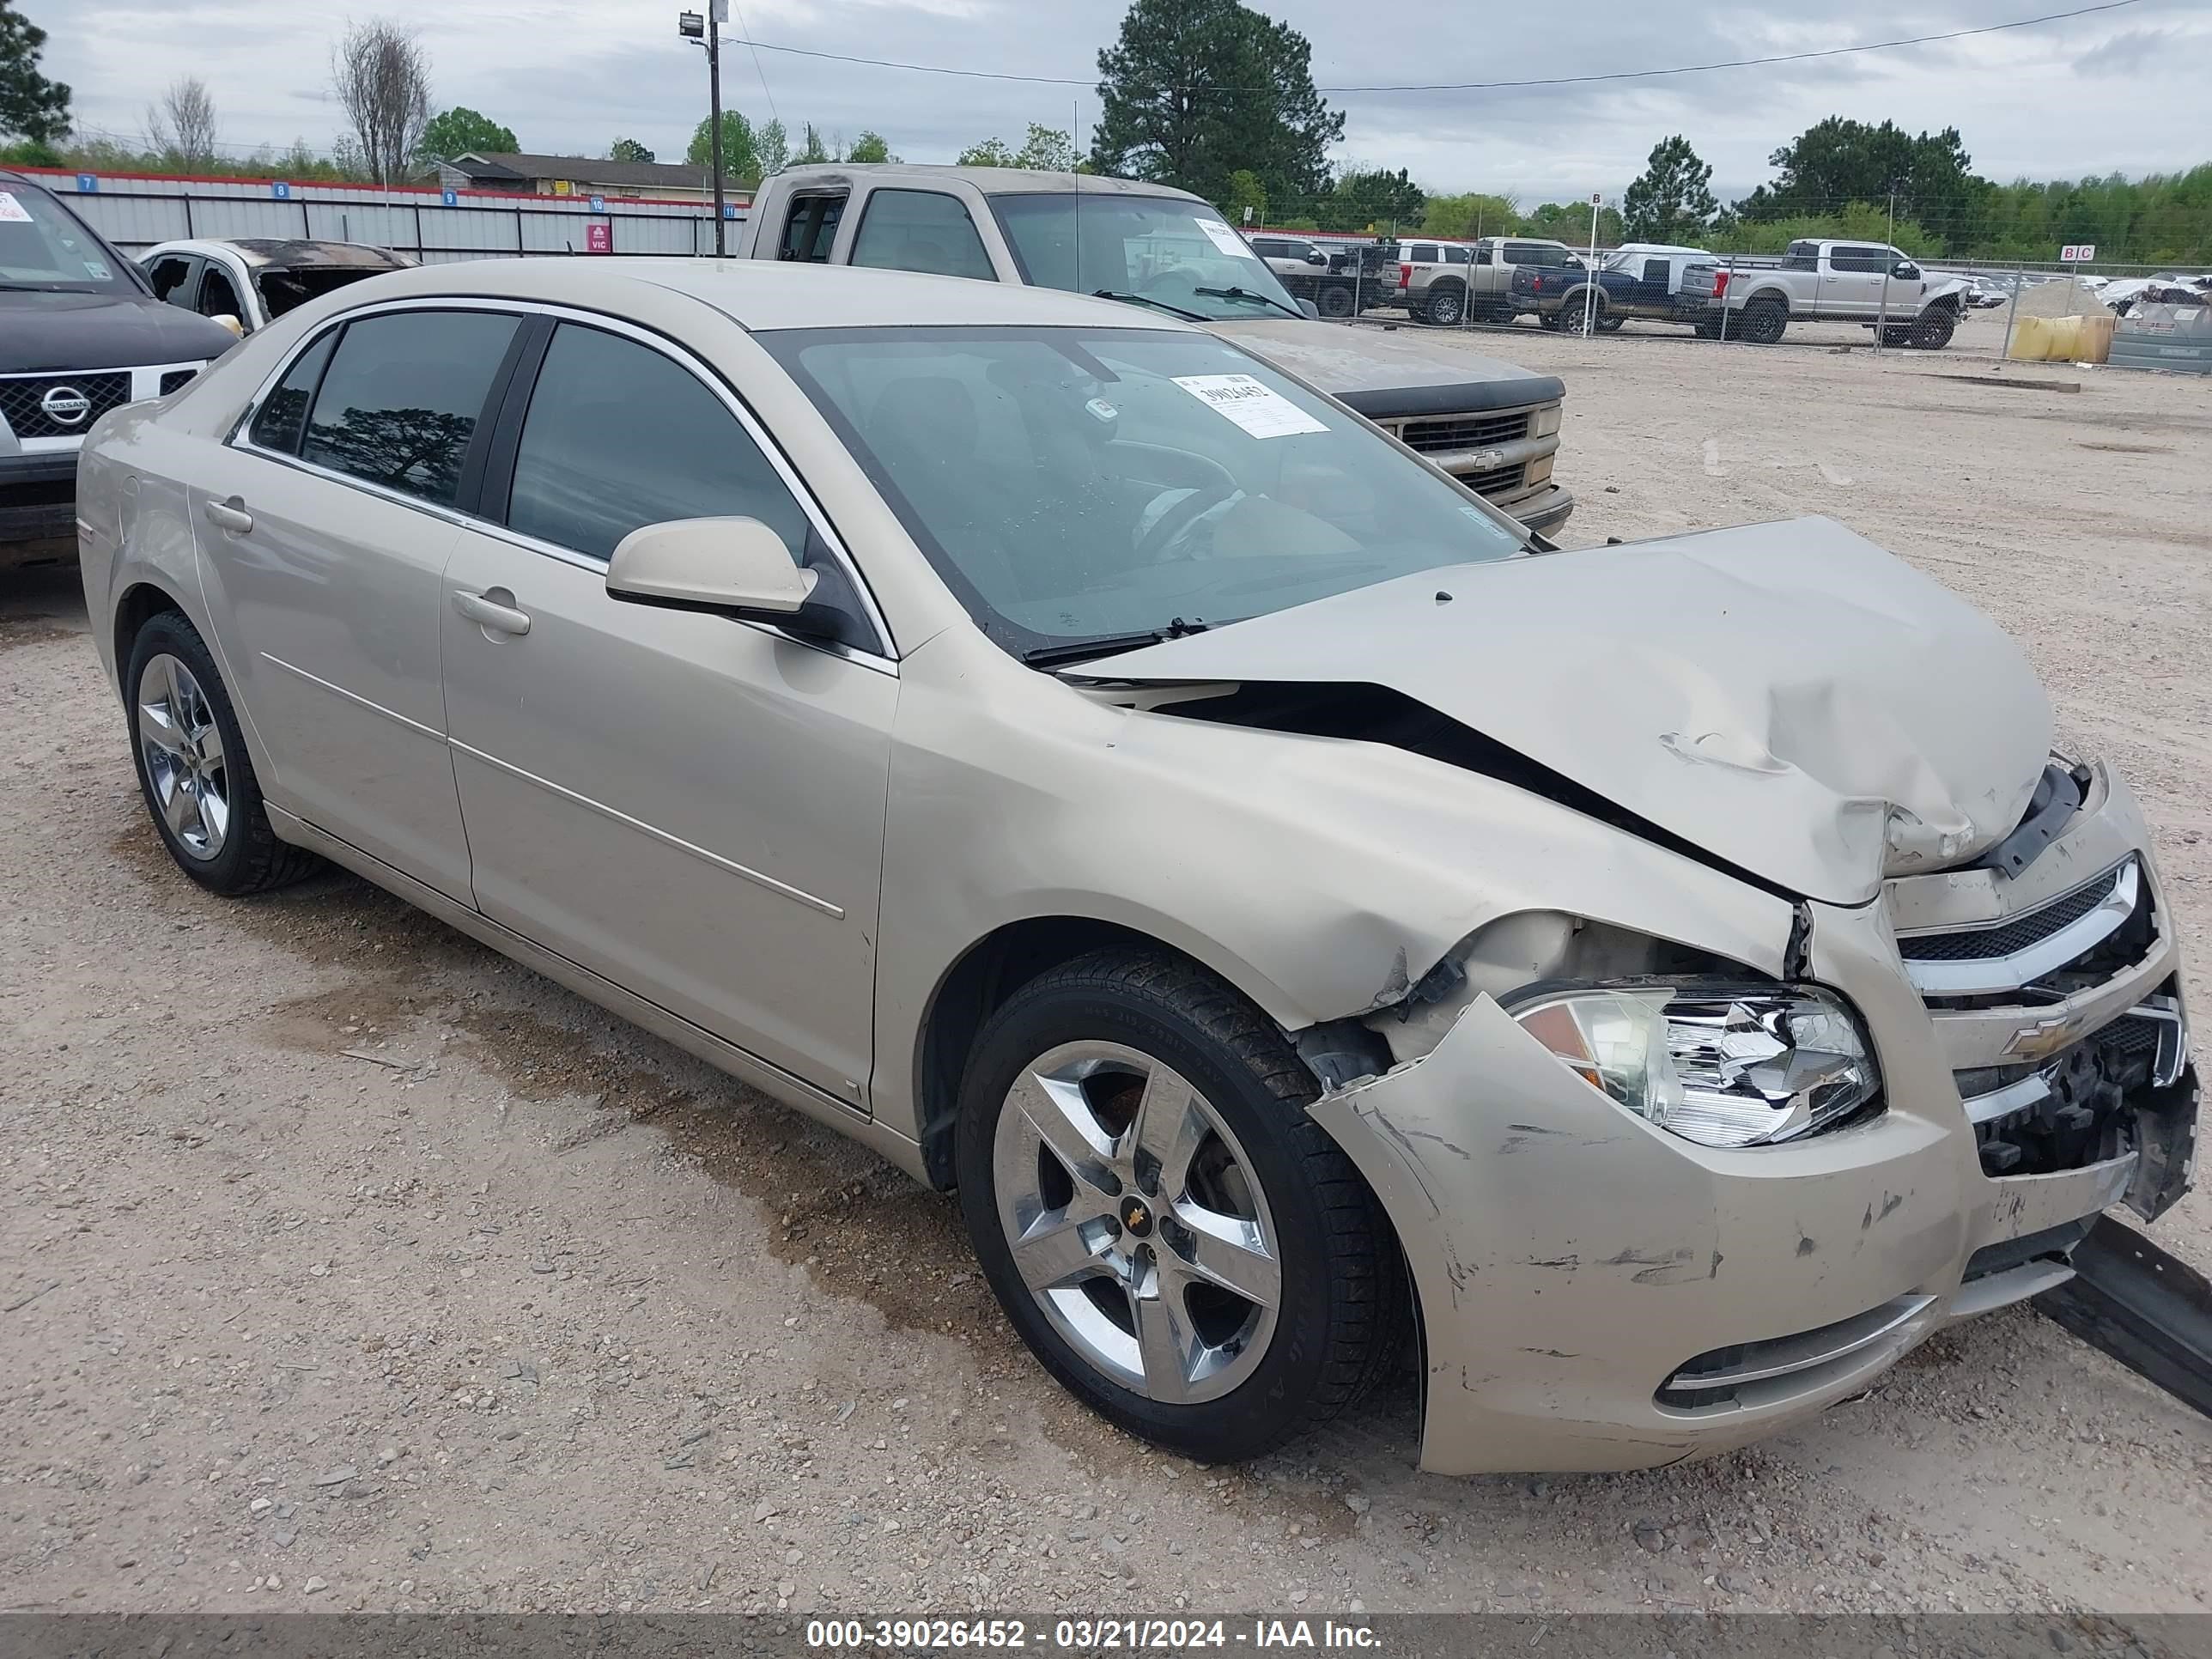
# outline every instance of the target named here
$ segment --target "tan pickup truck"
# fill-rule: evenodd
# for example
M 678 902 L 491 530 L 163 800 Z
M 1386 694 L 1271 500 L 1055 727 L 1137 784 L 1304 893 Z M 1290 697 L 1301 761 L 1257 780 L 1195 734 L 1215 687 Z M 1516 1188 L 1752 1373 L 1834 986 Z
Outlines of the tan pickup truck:
M 1380 425 L 1532 530 L 1547 533 L 1564 524 L 1574 498 L 1552 480 L 1565 392 L 1560 380 L 1482 356 L 1414 344 L 1401 337 L 1316 321 L 1231 225 L 1199 196 L 1150 183 L 1017 169 L 838 164 L 792 169 L 765 180 L 737 240 L 738 257 L 905 270 L 1058 289 L 1112 298 L 1204 325 L 1306 380 Z

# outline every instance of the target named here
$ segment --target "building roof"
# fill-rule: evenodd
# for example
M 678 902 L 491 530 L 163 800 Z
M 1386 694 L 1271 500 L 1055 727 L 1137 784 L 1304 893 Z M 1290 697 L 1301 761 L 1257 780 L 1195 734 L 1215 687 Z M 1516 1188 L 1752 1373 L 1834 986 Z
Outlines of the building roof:
M 1188 332 L 1189 326 L 1162 313 L 1049 289 L 902 271 L 769 260 L 596 257 L 586 255 L 434 264 L 393 273 L 345 290 L 352 304 L 414 295 L 479 296 L 579 305 L 620 316 L 677 293 L 710 307 L 751 331 L 838 327 L 1032 325 Z
M 447 164 L 478 180 L 523 183 L 543 179 L 563 179 L 583 184 L 623 188 L 700 190 L 712 188 L 708 168 L 687 163 L 634 162 L 571 155 L 471 152 L 452 158 Z M 726 171 L 726 188 L 732 180 Z

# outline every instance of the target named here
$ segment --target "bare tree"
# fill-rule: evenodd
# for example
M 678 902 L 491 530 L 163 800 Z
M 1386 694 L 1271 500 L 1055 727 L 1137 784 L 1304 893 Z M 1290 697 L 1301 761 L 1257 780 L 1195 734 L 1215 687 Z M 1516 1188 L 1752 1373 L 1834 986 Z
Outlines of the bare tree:
M 386 19 L 354 24 L 332 50 L 333 90 L 355 134 L 368 171 L 386 183 L 405 176 L 429 118 L 428 63 L 414 32 Z
M 218 124 L 215 103 L 205 84 L 196 76 L 183 76 L 172 82 L 160 101 L 149 106 L 147 113 L 148 149 L 158 154 L 174 156 L 186 171 L 210 169 L 215 163 Z

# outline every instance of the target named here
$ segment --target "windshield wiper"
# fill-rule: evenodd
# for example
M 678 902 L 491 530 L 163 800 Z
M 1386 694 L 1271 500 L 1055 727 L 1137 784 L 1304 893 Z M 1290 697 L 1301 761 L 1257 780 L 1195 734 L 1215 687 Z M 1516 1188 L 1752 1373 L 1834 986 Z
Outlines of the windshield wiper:
M 1058 666 L 1135 649 L 1206 630 L 1210 625 L 1202 620 L 1189 620 L 1176 617 L 1163 629 L 1097 637 L 1031 648 L 1021 653 L 1024 664 L 1036 667 Z
M 1202 287 L 1194 288 L 1193 292 L 1200 295 L 1256 301 L 1271 307 L 1300 321 L 1308 320 L 1304 313 L 1268 295 L 1235 286 L 1226 288 Z
M 1194 322 L 1206 322 L 1213 319 L 1200 313 L 1148 296 L 1131 292 L 1100 289 L 1092 291 L 1092 296 L 1146 306 Z

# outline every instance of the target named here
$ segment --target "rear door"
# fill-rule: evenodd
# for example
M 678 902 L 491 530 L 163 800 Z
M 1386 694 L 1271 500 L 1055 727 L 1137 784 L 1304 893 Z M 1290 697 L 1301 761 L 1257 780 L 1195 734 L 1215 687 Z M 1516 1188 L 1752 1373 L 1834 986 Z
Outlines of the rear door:
M 508 312 L 441 302 L 374 313 L 328 328 L 293 359 L 230 445 L 210 447 L 190 493 L 211 611 L 227 619 L 228 669 L 274 767 L 269 791 L 278 804 L 452 898 L 467 902 L 469 864 L 447 745 L 437 646 L 443 568 L 482 471 L 489 436 L 486 407 L 495 407 L 514 363 L 520 319 Z
M 885 640 L 827 525 L 736 397 L 702 364 L 657 338 L 611 322 L 563 319 L 548 328 L 506 404 L 482 511 L 453 550 L 440 611 L 447 710 L 478 906 L 486 915 L 861 1109 L 870 1065 L 874 943 L 891 729 L 898 686 Z M 842 637 L 801 637 L 763 624 L 617 600 L 606 591 L 607 561 L 623 535 L 645 524 L 731 515 L 760 519 L 817 575 Z

